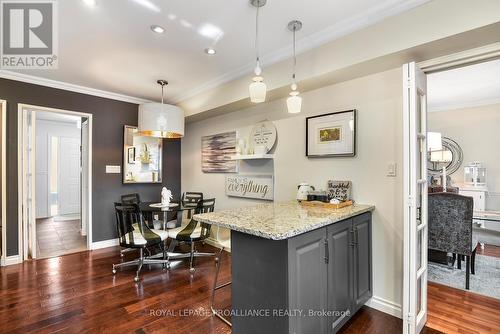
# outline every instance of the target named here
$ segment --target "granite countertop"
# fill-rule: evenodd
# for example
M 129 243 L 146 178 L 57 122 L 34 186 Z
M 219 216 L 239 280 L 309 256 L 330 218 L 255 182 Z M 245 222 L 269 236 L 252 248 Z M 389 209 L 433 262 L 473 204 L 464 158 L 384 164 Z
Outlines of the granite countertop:
M 255 206 L 231 209 L 210 213 L 194 215 L 194 218 L 202 222 L 269 239 L 278 240 L 288 239 L 292 237 L 366 212 L 372 211 L 376 208 L 372 205 L 365 205 L 357 204 L 339 209 L 335 209 L 315 207 L 303 206 L 295 200 L 294 201 L 269 203 Z

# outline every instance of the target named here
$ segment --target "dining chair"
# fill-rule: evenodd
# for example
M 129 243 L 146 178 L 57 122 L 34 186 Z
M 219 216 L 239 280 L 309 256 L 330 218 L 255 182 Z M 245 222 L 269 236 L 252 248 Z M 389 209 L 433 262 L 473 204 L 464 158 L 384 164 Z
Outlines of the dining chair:
M 138 193 L 129 193 L 131 194 L 126 194 L 121 196 L 121 203 L 126 205 L 133 204 L 139 204 L 141 203 L 140 196 Z M 121 258 L 122 256 L 123 258 L 125 254 L 130 252 L 133 251 L 138 250 L 134 248 L 125 248 L 120 251 Z
M 194 211 L 194 207 L 195 209 L 202 200 L 203 202 L 203 193 L 201 192 L 186 192 L 182 194 L 181 202 L 184 207 L 193 207 L 193 210 L 187 210 L 187 219 L 191 219 L 192 215 L 192 211 Z
M 465 287 L 469 290 L 471 266 L 472 268 L 472 274 L 475 274 L 475 257 L 478 244 L 478 240 L 473 231 L 473 198 L 453 193 L 432 193 L 428 195 L 428 224 L 429 228 L 428 239 L 428 248 L 449 253 L 457 254 L 459 269 L 461 269 L 461 259 L 465 256 L 466 264 L 466 272 Z
M 164 231 L 151 230 L 143 220 L 138 204 L 129 204 L 125 205 L 121 203 L 115 203 L 116 226 L 119 239 L 120 246 L 127 248 L 139 250 L 139 258 L 131 261 L 124 262 L 117 264 L 113 264 L 111 273 L 116 274 L 118 268 L 133 266 L 137 266 L 136 276 L 133 281 L 138 282 L 141 269 L 144 264 L 160 264 L 167 266 L 169 262 L 164 241 L 168 238 L 168 233 Z M 151 259 L 144 256 L 144 250 L 153 246 L 159 246 L 163 252 L 163 259 Z
M 193 264 L 196 257 L 216 256 L 214 253 L 207 253 L 197 252 L 194 245 L 198 242 L 204 242 L 210 235 L 211 225 L 203 222 L 198 222 L 195 218 L 191 218 L 190 222 L 185 226 L 168 230 L 168 234 L 171 241 L 168 252 L 172 252 L 177 244 L 181 242 L 190 243 L 190 272 L 194 274 L 195 270 Z M 195 214 L 214 212 L 215 198 L 210 199 L 204 199 L 199 202 L 195 210 Z

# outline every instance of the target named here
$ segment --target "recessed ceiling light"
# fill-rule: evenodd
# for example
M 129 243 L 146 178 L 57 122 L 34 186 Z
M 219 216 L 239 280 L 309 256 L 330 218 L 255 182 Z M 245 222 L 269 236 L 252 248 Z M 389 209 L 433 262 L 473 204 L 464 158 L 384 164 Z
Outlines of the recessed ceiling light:
M 206 54 L 210 55 L 214 55 L 216 54 L 216 50 L 210 47 L 209 48 L 205 48 L 204 51 Z
M 165 32 L 165 29 L 162 27 L 158 25 L 152 25 L 151 28 L 152 31 L 156 33 L 161 34 Z
M 96 7 L 97 5 L 97 1 L 95 0 L 82 0 L 84 3 L 90 7 Z

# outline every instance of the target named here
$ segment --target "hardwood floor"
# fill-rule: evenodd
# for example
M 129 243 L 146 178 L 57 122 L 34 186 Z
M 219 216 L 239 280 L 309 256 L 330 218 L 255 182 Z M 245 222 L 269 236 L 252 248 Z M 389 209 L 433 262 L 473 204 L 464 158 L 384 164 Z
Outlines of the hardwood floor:
M 204 333 L 229 334 L 232 330 L 218 319 L 211 316 L 209 309 L 209 298 L 215 269 L 213 258 L 197 259 L 196 264 L 197 272 L 191 277 L 186 262 L 179 262 L 169 271 L 158 268 L 149 269 L 145 266 L 140 284 L 133 283 L 134 269 L 120 271 L 114 277 L 111 273 L 111 264 L 120 262 L 119 247 L 79 253 L 0 268 L 0 333 Z M 469 305 L 465 308 L 460 304 L 458 295 L 451 291 L 430 288 L 430 300 L 438 299 L 442 308 L 448 307 L 447 311 L 440 310 L 442 316 L 430 319 L 434 329 L 426 328 L 424 333 L 439 333 L 436 330 L 469 333 L 470 324 L 451 326 L 443 321 L 454 321 L 445 317 L 456 316 L 463 319 L 473 307 Z M 401 320 L 370 308 L 365 307 L 348 322 L 341 333 L 401 333 Z M 230 281 L 230 255 L 223 253 L 220 282 Z M 230 308 L 230 288 L 219 290 L 217 301 L 218 308 Z M 482 307 L 473 306 L 477 311 L 476 318 L 486 311 L 486 307 L 499 307 L 491 301 L 487 303 L 481 298 L 468 296 L 465 300 L 480 301 Z M 489 320 L 477 328 L 494 328 L 490 319 L 500 322 L 500 318 L 485 315 Z M 213 247 L 206 245 L 199 250 L 213 252 Z M 496 313 L 489 309 L 490 314 Z
M 482 255 L 500 258 L 500 247 L 498 246 L 491 245 L 485 244 L 483 249 L 480 247 L 477 248 L 477 254 Z
M 470 292 L 445 286 L 440 284 L 428 282 L 428 317 L 427 326 L 448 333 L 500 333 L 500 300 Z M 485 245 L 484 249 L 478 248 L 477 254 L 500 258 L 500 247 L 491 245 Z

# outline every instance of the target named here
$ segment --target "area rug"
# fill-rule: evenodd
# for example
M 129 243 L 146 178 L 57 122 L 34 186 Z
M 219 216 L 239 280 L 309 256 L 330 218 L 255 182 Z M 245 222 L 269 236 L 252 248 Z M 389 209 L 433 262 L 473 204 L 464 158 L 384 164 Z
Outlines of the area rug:
M 470 274 L 470 289 L 469 291 L 488 296 L 500 299 L 500 258 L 481 255 L 476 255 L 476 260 L 475 267 L 476 271 L 475 275 Z M 448 266 L 429 262 L 428 280 L 437 283 L 460 289 L 465 290 L 465 261 L 462 261 L 462 270 L 455 268 L 449 268 Z

